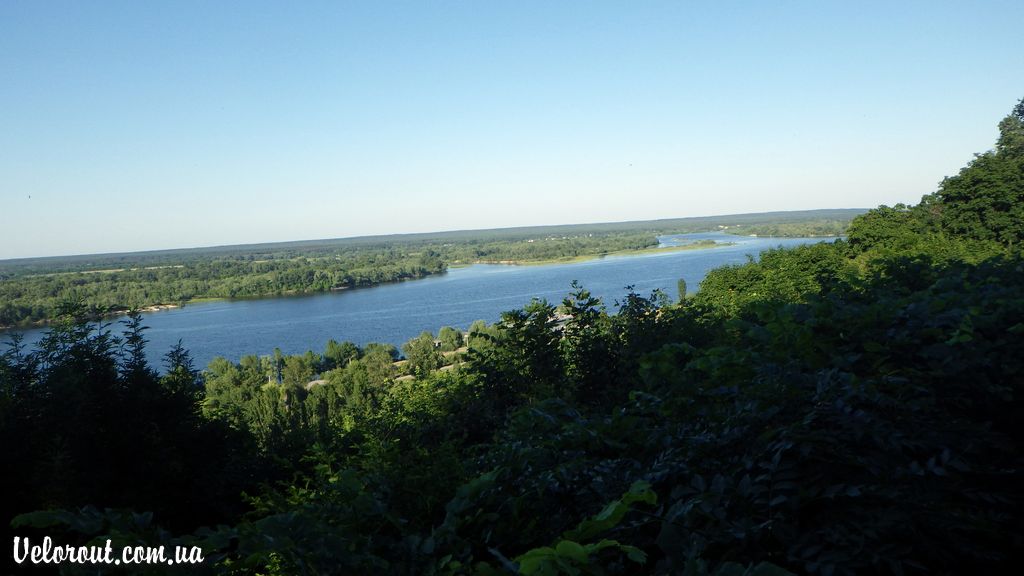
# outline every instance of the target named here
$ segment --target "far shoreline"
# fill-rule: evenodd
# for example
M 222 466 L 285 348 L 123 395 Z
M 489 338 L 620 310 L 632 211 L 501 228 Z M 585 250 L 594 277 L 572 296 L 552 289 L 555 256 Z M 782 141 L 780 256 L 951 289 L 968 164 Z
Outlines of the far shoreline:
M 35 329 L 45 327 L 52 324 L 58 320 L 57 318 L 50 318 L 38 320 L 23 324 L 5 325 L 0 325 L 0 331 L 7 332 L 15 332 L 21 329 Z M 188 303 L 194 303 L 203 299 L 195 299 L 176 304 L 158 303 L 141 307 L 133 310 L 141 313 L 148 313 L 181 308 Z M 108 319 L 129 314 L 133 309 L 119 309 L 117 310 L 112 310 L 90 317 L 95 320 Z
M 642 256 L 687 251 L 709 250 L 736 245 L 738 242 L 709 240 L 703 240 L 678 246 L 657 246 L 648 248 L 630 249 L 560 258 L 533 260 L 478 260 L 470 262 L 454 262 L 446 264 L 443 274 L 450 269 L 467 268 L 476 265 L 529 266 L 543 266 L 580 263 L 612 257 L 623 257 Z M 137 308 L 138 312 L 149 313 L 182 308 L 188 305 L 221 301 L 244 300 L 253 300 L 293 296 L 311 296 L 354 289 L 369 288 L 393 282 L 386 282 L 367 286 L 347 286 L 326 291 L 281 293 L 239 298 L 217 297 L 200 297 L 188 299 L 175 304 L 161 303 L 152 304 Z M 6 325 L 0 326 L 0 332 L 15 333 L 19 330 L 32 330 L 46 327 L 55 323 L 58 319 L 44 319 L 25 324 Z M 131 309 L 122 309 L 108 312 L 95 316 L 92 320 L 109 319 L 128 314 Z M 418 278 L 406 278 L 394 282 L 402 282 L 418 280 L 432 276 L 433 274 Z M 830 237 L 830 236 L 777 236 L 777 238 Z M 759 237 L 754 235 L 743 235 L 724 233 L 737 237 Z M 831 236 L 838 239 L 842 236 Z

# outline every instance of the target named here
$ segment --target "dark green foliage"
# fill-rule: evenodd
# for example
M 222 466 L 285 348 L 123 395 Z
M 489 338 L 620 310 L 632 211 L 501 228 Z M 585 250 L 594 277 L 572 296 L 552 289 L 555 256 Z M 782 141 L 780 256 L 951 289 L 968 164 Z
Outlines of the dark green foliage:
M 1018 247 L 1024 234 L 1024 124 L 1019 105 L 999 124 L 1000 136 L 995 150 L 979 154 L 955 176 L 944 178 L 936 194 L 925 196 L 918 206 L 880 207 L 854 219 L 848 231 L 850 246 L 859 251 L 870 250 L 885 253 L 899 252 L 922 246 L 930 253 L 938 255 L 951 248 L 960 257 L 976 257 L 989 251 L 983 244 L 992 243 L 1001 247 Z
M 182 373 L 192 379 L 194 382 L 199 381 L 199 371 L 194 367 L 194 363 L 188 350 L 184 348 L 181 338 L 164 357 L 164 366 L 168 374 Z
M 128 380 L 130 385 L 136 381 L 151 379 L 155 376 L 148 367 L 145 356 L 145 346 L 146 342 L 143 333 L 146 328 L 142 323 L 142 315 L 137 311 L 133 310 L 128 313 L 128 317 L 124 322 L 123 342 L 121 348 L 121 369 L 123 377 Z
M 565 393 L 567 385 L 562 379 L 562 358 L 559 351 L 560 341 L 555 307 L 545 301 L 536 299 L 523 309 L 504 313 L 499 324 L 500 329 L 495 337 L 477 332 L 471 332 L 471 359 L 490 387 L 487 392 L 499 406 L 516 405 L 520 403 Z M 474 334 L 478 334 L 492 346 L 473 347 Z
M 943 203 L 942 219 L 943 225 L 951 233 L 971 239 L 997 242 L 1006 246 L 1018 246 L 1024 237 L 1024 153 L 1018 143 L 1006 148 L 980 155 L 957 175 L 944 180 L 938 193 Z M 1015 134 L 1005 135 L 1016 140 L 1024 140 L 1024 132 L 1018 119 L 1013 128 Z
M 172 370 L 162 378 L 144 363 L 143 327 L 135 317 L 128 321 L 123 339 L 111 332 L 108 325 L 83 322 L 81 306 L 69 305 L 61 322 L 53 326 L 35 351 L 26 354 L 15 340 L 0 362 L 1 409 L 0 442 L 4 447 L 4 468 L 0 488 L 4 495 L 0 512 L 6 525 L 15 514 L 50 508 L 73 508 L 92 503 L 151 511 L 162 525 L 182 531 L 235 518 L 242 507 L 236 495 L 251 484 L 246 475 L 260 466 L 245 449 L 245 441 L 219 423 L 204 420 L 200 415 L 197 394 L 199 390 L 198 374 L 191 370 L 187 352 L 173 349 Z
M 562 310 L 566 317 L 561 328 L 560 349 L 563 360 L 566 384 L 569 388 L 563 394 L 588 398 L 597 403 L 604 398 L 614 377 L 617 349 L 610 335 L 611 323 L 600 301 L 574 281 L 572 285 L 573 292 L 562 302 Z
M 925 291 L 897 297 L 884 284 L 859 295 L 813 299 L 810 305 L 755 309 L 750 320 L 729 324 L 714 347 L 666 349 L 649 359 L 644 370 L 655 391 L 672 399 L 672 413 L 697 421 L 701 442 L 679 459 L 683 478 L 696 472 L 723 496 L 744 505 L 712 522 L 700 509 L 678 508 L 691 516 L 704 538 L 696 544 L 718 557 L 727 550 L 738 551 L 736 537 L 741 531 L 756 558 L 786 553 L 795 568 L 807 553 L 804 570 L 908 570 L 917 564 L 976 569 L 984 559 L 1007 555 L 1021 535 L 1013 533 L 1005 505 L 1018 498 L 1015 487 L 1019 454 L 1014 448 L 1012 427 L 991 429 L 989 422 L 1001 420 L 1001 403 L 1020 396 L 1019 344 L 1006 336 L 1022 303 L 1019 285 L 990 293 L 994 301 L 981 307 L 963 305 L 1000 284 L 990 270 L 950 270 Z M 961 343 L 961 330 L 975 317 L 986 317 L 993 341 Z M 757 496 L 767 525 L 743 524 L 757 518 Z M 962 492 L 968 484 L 986 495 L 964 499 Z M 719 541 L 705 539 L 720 530 Z M 679 561 L 693 549 L 682 548 Z
M 855 267 L 845 256 L 845 243 L 800 246 L 790 250 L 769 250 L 762 253 L 759 262 L 752 261 L 745 265 L 723 267 L 710 271 L 701 285 L 701 289 L 693 299 L 694 304 L 717 314 L 735 315 L 753 303 L 772 303 L 801 302 L 813 295 L 832 290 L 855 275 Z
M 854 219 L 847 232 L 850 248 L 857 252 L 871 251 L 891 253 L 912 248 L 923 240 L 923 235 L 929 232 L 930 219 L 928 212 L 920 207 L 909 207 L 899 203 L 895 207 L 882 206 Z

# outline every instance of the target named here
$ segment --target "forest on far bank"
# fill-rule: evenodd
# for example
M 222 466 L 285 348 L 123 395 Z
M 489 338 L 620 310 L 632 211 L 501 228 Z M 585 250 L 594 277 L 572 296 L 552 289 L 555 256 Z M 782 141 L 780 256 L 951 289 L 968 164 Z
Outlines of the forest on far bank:
M 405 345 L 406 364 L 399 375 L 394 348 L 334 343 L 304 365 L 300 357 L 219 359 L 204 371 L 196 369 L 183 345 L 167 351 L 163 376 L 145 362 L 145 329 L 138 314 L 124 321 L 122 335 L 89 320 L 80 304 L 68 303 L 35 350 L 12 343 L 0 358 L 0 443 L 5 447 L 0 508 L 7 538 L 52 536 L 61 542 L 199 546 L 206 561 L 186 568 L 192 574 L 272 575 L 377 574 L 438 575 L 707 575 L 1016 574 L 1024 539 L 1024 258 L 1024 103 L 1022 99 L 999 124 L 999 140 L 915 205 L 882 206 L 854 218 L 844 240 L 763 252 L 759 260 L 712 270 L 694 295 L 638 294 L 626 288 L 615 314 L 583 286 L 572 285 L 561 304 L 535 299 L 490 325 L 475 324 L 466 337 L 427 334 Z M 172 566 L 101 567 L 103 573 L 176 573 Z M 62 574 L 96 574 L 97 567 L 64 565 Z
M 840 235 L 859 210 L 822 210 L 636 222 L 556 226 L 390 236 L 119 254 L 23 259 L 0 262 L 0 327 L 19 326 L 56 319 L 61 303 L 74 298 L 86 303 L 95 317 L 158 305 L 179 305 L 197 299 L 267 297 L 348 289 L 419 278 L 444 272 L 448 266 L 484 262 L 554 262 L 657 247 L 659 234 L 715 231 L 766 236 L 815 236 Z

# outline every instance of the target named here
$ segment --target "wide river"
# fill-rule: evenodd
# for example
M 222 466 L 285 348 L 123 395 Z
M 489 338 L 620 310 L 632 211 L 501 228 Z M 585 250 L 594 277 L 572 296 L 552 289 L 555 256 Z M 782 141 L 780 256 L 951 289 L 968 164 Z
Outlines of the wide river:
M 825 238 L 756 238 L 713 233 L 660 237 L 663 247 L 707 239 L 735 244 L 716 248 L 626 256 L 613 256 L 578 263 L 535 266 L 481 265 L 450 269 L 447 273 L 423 279 L 334 293 L 287 297 L 195 303 L 180 308 L 143 314 L 151 365 L 163 369 L 161 357 L 180 339 L 191 352 L 197 367 L 204 367 L 217 355 L 236 361 L 245 354 L 269 355 L 277 346 L 286 354 L 323 350 L 328 339 L 347 340 L 363 345 L 373 341 L 399 345 L 426 330 L 436 333 L 442 325 L 465 329 L 478 318 L 490 323 L 498 320 L 502 312 L 522 307 L 535 297 L 558 303 L 569 293 L 572 280 L 577 280 L 610 308 L 626 294 L 626 285 L 645 296 L 660 288 L 674 301 L 677 297 L 677 281 L 684 278 L 690 291 L 695 290 L 708 271 L 719 266 L 741 263 L 767 249 L 832 240 Z M 46 329 L 25 330 L 25 344 L 34 344 Z

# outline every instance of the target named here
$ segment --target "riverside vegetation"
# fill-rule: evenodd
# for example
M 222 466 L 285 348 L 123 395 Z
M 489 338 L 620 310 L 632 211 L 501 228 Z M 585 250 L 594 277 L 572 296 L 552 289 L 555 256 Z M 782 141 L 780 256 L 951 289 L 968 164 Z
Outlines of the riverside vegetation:
M 426 277 L 444 272 L 448 266 L 481 262 L 532 263 L 568 262 L 617 253 L 653 250 L 659 244 L 656 235 L 721 229 L 747 234 L 775 232 L 784 236 L 840 234 L 859 210 L 823 210 L 800 212 L 758 214 L 607 224 L 573 225 L 375 237 L 122 254 L 23 259 L 0 262 L 0 326 L 22 326 L 55 319 L 63 302 L 74 297 L 88 304 L 91 316 L 102 317 L 105 313 L 163 305 L 177 305 L 198 299 L 263 297 L 342 290 Z
M 163 377 L 144 363 L 144 331 L 138 315 L 128 318 L 121 338 L 104 325 L 77 320 L 71 307 L 34 352 L 11 346 L 0 363 L 0 442 L 5 446 L 2 513 L 13 536 L 59 535 L 62 541 L 202 545 L 207 562 L 189 571 L 225 574 L 674 574 L 701 575 L 1007 573 L 1019 569 L 1024 499 L 1022 401 L 1024 397 L 1024 100 L 1000 124 L 999 142 L 914 206 L 881 207 L 853 220 L 846 241 L 764 252 L 759 261 L 712 271 L 693 297 L 625 293 L 615 315 L 577 285 L 558 307 L 540 300 L 506 313 L 495 325 L 476 324 L 464 342 L 446 329 L 438 349 L 429 333 L 407 344 L 402 369 L 393 348 L 330 343 L 323 354 L 216 361 L 200 373 L 180 346 L 168 352 Z M 452 353 L 465 355 L 450 368 L 440 369 Z

